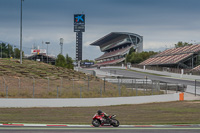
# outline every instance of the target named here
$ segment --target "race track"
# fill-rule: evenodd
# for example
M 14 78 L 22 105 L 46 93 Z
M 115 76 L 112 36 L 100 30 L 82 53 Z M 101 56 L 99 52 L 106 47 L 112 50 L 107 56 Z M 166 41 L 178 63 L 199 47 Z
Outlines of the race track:
M 117 128 L 109 127 L 101 127 L 97 128 L 91 127 L 53 127 L 16 127 L 12 126 L 10 127 L 6 126 L 4 127 L 0 127 L 0 133 L 65 133 L 105 133 L 107 132 L 112 133 L 162 133 L 199 133 L 200 131 L 200 127 L 195 127 L 197 126 L 191 127 L 153 127 L 121 127 Z

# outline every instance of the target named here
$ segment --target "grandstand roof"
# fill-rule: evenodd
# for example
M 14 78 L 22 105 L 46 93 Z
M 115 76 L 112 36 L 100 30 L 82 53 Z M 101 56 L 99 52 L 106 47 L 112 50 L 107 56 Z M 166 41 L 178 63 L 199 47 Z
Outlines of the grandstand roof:
M 110 32 L 112 33 L 108 34 L 105 36 L 90 44 L 91 45 L 98 46 L 102 45 L 107 42 L 119 37 L 123 35 L 129 35 L 140 36 L 138 35 L 133 33 L 123 32 Z
M 139 64 L 140 65 L 155 65 L 172 64 L 176 64 L 181 61 L 185 59 L 186 59 L 191 56 L 195 53 L 200 52 L 200 43 L 199 45 L 195 45 L 182 47 L 170 49 L 164 51 L 158 54 L 153 57 L 146 60 Z
M 200 50 L 200 44 L 196 45 L 193 45 L 189 46 L 181 47 L 170 49 L 168 49 L 156 55 L 155 57 L 163 56 L 172 55 L 179 54 L 192 53 L 199 52 Z

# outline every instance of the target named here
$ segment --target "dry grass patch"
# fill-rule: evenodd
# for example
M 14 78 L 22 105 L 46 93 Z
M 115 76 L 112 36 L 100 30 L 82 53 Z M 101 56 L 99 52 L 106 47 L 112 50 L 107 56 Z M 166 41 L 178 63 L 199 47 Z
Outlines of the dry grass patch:
M 196 102 L 194 104 L 190 102 L 185 101 L 183 102 L 177 102 L 155 103 L 147 104 L 133 105 L 129 105 L 98 107 L 76 107 L 54 108 L 0 108 L 0 122 L 5 123 L 9 122 L 14 123 L 54 123 L 61 124 L 59 123 L 66 124 L 91 124 L 92 118 L 94 114 L 99 108 L 109 114 L 116 114 L 121 124 L 200 124 L 200 103 Z

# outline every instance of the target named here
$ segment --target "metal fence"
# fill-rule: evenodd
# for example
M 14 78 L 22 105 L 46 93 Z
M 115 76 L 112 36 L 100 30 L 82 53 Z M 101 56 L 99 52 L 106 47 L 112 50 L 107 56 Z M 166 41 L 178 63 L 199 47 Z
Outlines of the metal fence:
M 72 79 L 70 80 L 63 77 L 51 78 L 48 77 L 44 78 L 38 78 L 22 77 L 0 76 L 0 97 L 3 98 L 77 98 L 100 97 L 106 97 L 129 96 L 136 96 L 147 95 L 164 94 L 173 93 L 179 91 L 184 91 L 185 86 L 177 84 L 171 84 L 153 80 L 147 78 L 143 79 L 130 78 L 126 77 L 108 77 L 98 78 L 96 77 L 92 78 L 89 76 L 83 79 Z
M 168 72 L 181 74 L 182 73 L 182 69 L 179 68 L 175 68 L 165 67 L 149 66 L 145 66 L 145 68 L 145 69 L 159 71 L 163 71 Z M 199 75 L 200 73 L 199 71 L 191 71 L 192 69 L 183 69 L 184 70 L 183 73 L 184 74 L 186 74 Z M 143 69 L 144 67 L 143 65 L 136 65 L 132 64 L 132 67 Z
M 194 92 L 195 96 L 198 95 L 200 95 L 200 79 L 196 79 L 195 82 Z

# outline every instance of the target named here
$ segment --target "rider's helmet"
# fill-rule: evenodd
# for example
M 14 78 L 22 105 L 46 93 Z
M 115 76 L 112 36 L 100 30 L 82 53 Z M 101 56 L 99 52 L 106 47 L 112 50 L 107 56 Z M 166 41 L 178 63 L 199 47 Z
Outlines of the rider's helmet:
M 98 115 L 102 115 L 100 114 L 104 113 L 100 110 L 97 111 Z

